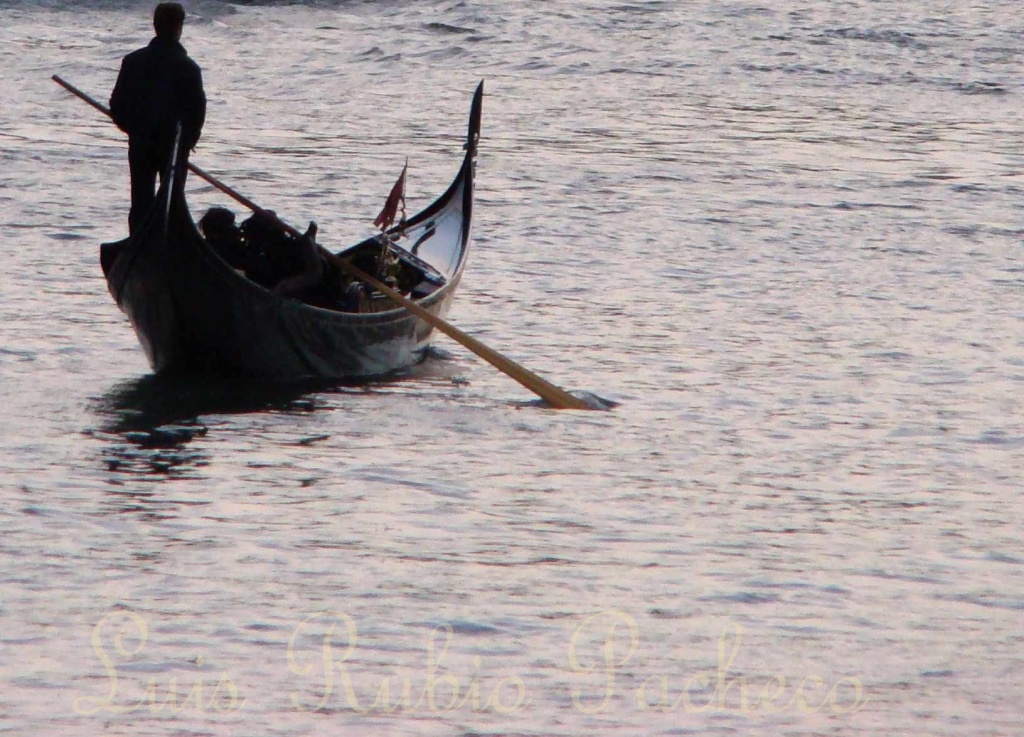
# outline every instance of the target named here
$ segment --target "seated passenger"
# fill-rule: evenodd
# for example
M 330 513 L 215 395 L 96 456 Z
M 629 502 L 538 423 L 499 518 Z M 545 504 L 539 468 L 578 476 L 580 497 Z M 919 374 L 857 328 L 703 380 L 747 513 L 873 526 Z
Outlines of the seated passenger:
M 243 223 L 242 230 L 251 248 L 264 258 L 271 273 L 270 279 L 264 285 L 280 296 L 293 298 L 316 306 L 336 307 L 339 285 L 336 275 L 315 240 L 317 229 L 316 224 L 311 222 L 307 232 L 297 239 L 283 230 L 273 211 L 263 211 L 255 214 Z
M 240 227 L 235 225 L 235 214 L 225 208 L 213 207 L 199 220 L 199 227 L 208 242 L 231 267 L 259 285 L 269 288 L 277 281 L 275 265 L 268 257 L 263 244 L 259 238 L 253 239 L 247 231 L 247 225 L 253 218 L 243 222 Z
M 241 271 L 246 271 L 246 251 L 245 244 L 241 231 L 235 224 L 235 214 L 229 210 L 219 207 L 213 207 L 208 210 L 199 221 L 199 228 L 205 239 L 224 260 L 234 269 Z
M 316 289 L 330 270 L 326 261 L 315 241 L 318 226 L 312 221 L 304 235 L 297 239 L 289 238 L 287 242 L 286 269 L 272 291 L 281 296 L 302 299 L 304 295 Z
M 270 290 L 287 270 L 287 265 L 282 259 L 282 253 L 287 252 L 289 236 L 282 230 L 273 211 L 258 211 L 241 223 L 240 230 L 245 242 L 253 271 L 248 272 L 249 278 Z

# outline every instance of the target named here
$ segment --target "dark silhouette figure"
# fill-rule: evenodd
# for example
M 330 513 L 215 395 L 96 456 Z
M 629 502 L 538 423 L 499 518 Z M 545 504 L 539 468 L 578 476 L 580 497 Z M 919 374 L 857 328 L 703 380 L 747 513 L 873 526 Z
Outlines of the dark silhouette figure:
M 236 222 L 235 214 L 223 207 L 212 207 L 199 220 L 198 226 L 207 242 L 211 245 L 221 258 L 237 271 L 243 272 L 246 276 L 255 281 L 259 270 L 259 259 L 254 258 L 254 251 L 248 248 L 245 237 Z
M 162 178 L 171 158 L 178 121 L 182 125 L 179 157 L 180 175 L 184 177 L 189 152 L 199 140 L 205 119 L 206 103 L 200 68 L 189 56 L 180 41 L 186 12 L 179 3 L 161 3 L 155 9 L 153 21 L 156 35 L 148 45 L 125 56 L 110 100 L 110 107 L 114 122 L 129 135 L 129 160 L 132 202 L 129 217 L 129 231 L 134 232 L 149 212 L 155 199 L 155 186 L 157 174 Z
M 332 307 L 338 298 L 337 278 L 316 243 L 317 225 L 312 221 L 305 234 L 297 238 L 283 230 L 275 213 L 269 209 L 255 213 L 240 225 L 248 246 L 263 259 L 268 266 L 272 278 L 262 284 L 279 296 L 289 297 L 317 306 Z
M 312 221 L 306 233 L 298 237 L 284 231 L 275 213 L 270 210 L 258 211 L 239 225 L 235 223 L 235 214 L 221 206 L 208 209 L 199 222 L 199 227 L 205 239 L 228 265 L 254 282 L 280 296 L 291 298 L 321 307 L 336 308 L 340 295 L 340 283 L 337 275 L 315 242 L 317 227 Z

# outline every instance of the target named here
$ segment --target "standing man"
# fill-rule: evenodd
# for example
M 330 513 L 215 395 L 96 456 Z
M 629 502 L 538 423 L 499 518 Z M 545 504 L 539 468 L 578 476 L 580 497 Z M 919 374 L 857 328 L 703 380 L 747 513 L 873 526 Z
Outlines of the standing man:
M 110 100 L 110 108 L 114 122 L 129 135 L 129 162 L 131 182 L 131 207 L 129 215 L 129 233 L 135 232 L 154 204 L 156 178 L 158 173 L 162 179 L 173 149 L 177 124 L 181 123 L 182 133 L 179 163 L 184 177 L 188 153 L 198 142 L 205 119 L 206 103 L 200 68 L 189 56 L 180 41 L 186 12 L 180 3 L 160 3 L 155 10 L 153 20 L 156 35 L 148 45 L 125 56 Z

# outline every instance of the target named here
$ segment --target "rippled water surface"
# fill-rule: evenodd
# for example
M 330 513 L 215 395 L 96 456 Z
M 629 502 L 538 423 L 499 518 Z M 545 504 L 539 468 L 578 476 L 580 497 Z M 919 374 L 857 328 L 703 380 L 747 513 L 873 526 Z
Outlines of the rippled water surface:
M 106 101 L 123 54 L 148 40 L 150 3 L 0 2 L 0 681 L 0 731 L 16 734 L 551 735 L 1013 735 L 1024 716 L 1024 556 L 1020 507 L 1024 449 L 1024 267 L 1024 158 L 1020 137 L 1024 21 L 1015 3 L 782 0 L 778 2 L 358 2 L 192 4 L 183 42 L 204 69 L 210 116 L 193 161 L 298 225 L 316 218 L 323 242 L 339 247 L 363 238 L 407 155 L 410 207 L 425 206 L 455 174 L 473 86 L 486 82 L 473 253 L 450 320 L 559 384 L 619 401 L 611 413 L 556 413 L 446 339 L 409 375 L 366 385 L 291 389 L 202 380 L 157 381 L 99 273 L 98 243 L 122 237 L 127 215 L 126 144 L 109 122 L 48 80 L 55 72 Z M 196 179 L 187 192 L 194 210 L 231 202 Z

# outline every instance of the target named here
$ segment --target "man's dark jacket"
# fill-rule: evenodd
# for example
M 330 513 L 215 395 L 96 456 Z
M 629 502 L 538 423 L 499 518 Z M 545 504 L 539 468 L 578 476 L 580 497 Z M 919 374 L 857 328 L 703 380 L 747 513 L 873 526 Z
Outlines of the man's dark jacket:
M 188 55 L 183 46 L 176 40 L 155 37 L 148 46 L 131 53 L 124 58 L 110 101 L 110 108 L 115 123 L 128 134 L 131 148 L 147 149 L 155 158 L 166 156 L 173 144 L 176 120 L 182 123 L 182 149 L 186 154 L 198 142 L 205 119 L 206 103 L 200 68 Z

